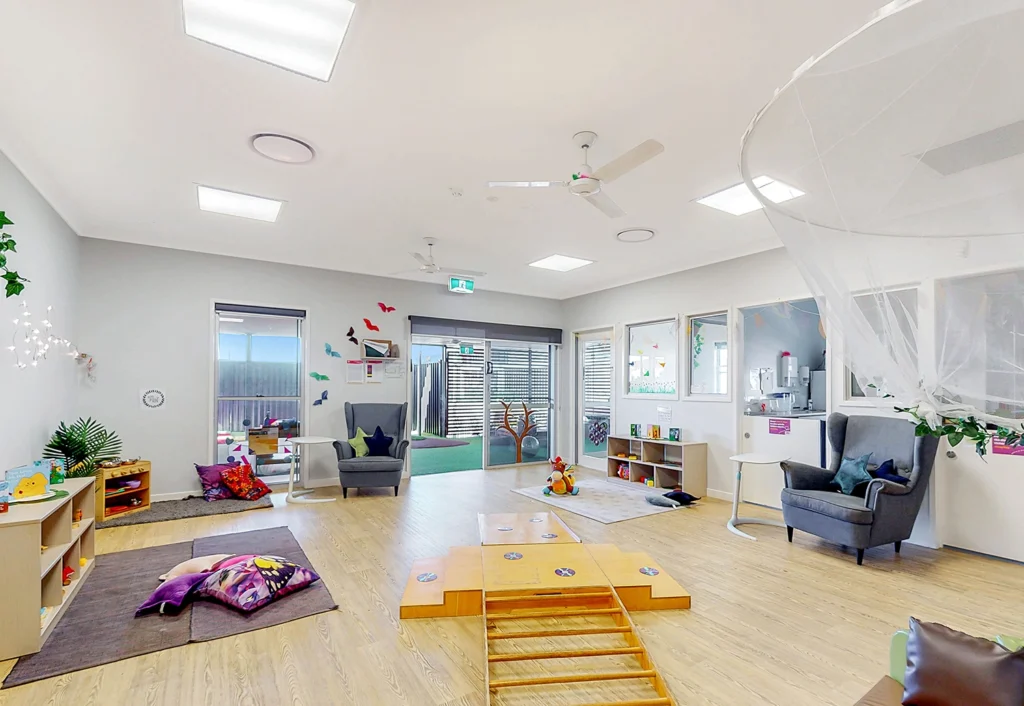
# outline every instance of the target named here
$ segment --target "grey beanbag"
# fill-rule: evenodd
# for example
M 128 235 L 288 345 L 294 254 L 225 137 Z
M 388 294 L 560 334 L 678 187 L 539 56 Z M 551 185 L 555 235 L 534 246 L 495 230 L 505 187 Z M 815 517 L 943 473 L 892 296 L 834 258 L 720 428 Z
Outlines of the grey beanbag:
M 674 500 L 658 495 L 646 495 L 646 501 L 650 504 L 655 506 L 664 507 L 675 508 L 680 506 L 680 503 Z

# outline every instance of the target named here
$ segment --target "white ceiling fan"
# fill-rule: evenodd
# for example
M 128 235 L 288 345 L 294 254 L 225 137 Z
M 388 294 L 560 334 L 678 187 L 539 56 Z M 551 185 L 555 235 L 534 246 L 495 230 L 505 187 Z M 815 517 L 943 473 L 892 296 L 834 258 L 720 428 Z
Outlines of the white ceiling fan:
M 664 151 L 664 145 L 650 138 L 597 170 L 592 169 L 587 162 L 588 151 L 597 139 L 597 134 L 590 131 L 577 132 L 573 137 L 574 141 L 583 151 L 583 163 L 569 181 L 494 181 L 487 183 L 490 188 L 510 187 L 517 188 L 542 188 L 566 186 L 572 194 L 583 197 L 586 201 L 600 210 L 611 219 L 621 217 L 626 214 L 602 189 L 603 185 L 611 182 L 635 169 Z
M 420 263 L 420 267 L 410 270 L 406 270 L 392 274 L 402 274 L 414 272 L 418 272 L 430 275 L 436 274 L 455 275 L 464 275 L 472 277 L 479 277 L 484 276 L 488 273 L 484 272 L 461 268 L 453 268 L 441 267 L 435 263 L 432 248 L 436 244 L 437 240 L 431 237 L 425 237 L 424 240 L 428 248 L 428 254 L 425 256 L 417 252 L 409 253 L 415 260 Z

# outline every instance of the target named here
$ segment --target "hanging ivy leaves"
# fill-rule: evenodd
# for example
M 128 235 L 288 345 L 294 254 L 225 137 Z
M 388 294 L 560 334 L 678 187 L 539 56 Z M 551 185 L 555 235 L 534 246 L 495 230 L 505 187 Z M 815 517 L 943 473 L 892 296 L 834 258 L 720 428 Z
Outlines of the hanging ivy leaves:
M 982 457 L 987 455 L 989 443 L 994 439 L 998 439 L 1008 446 L 1020 446 L 1024 440 L 1024 427 L 1019 431 L 1003 427 L 997 427 L 990 429 L 988 425 L 972 416 L 954 419 L 944 418 L 940 426 L 933 428 L 919 412 L 919 406 L 909 408 L 895 407 L 895 412 L 908 414 L 916 423 L 916 436 L 924 436 L 945 437 L 953 448 L 965 440 L 973 442 L 977 454 Z
M 7 299 L 22 293 L 28 280 L 23 277 L 16 271 L 8 268 L 8 257 L 6 253 L 16 253 L 16 242 L 9 234 L 1 232 L 5 226 L 15 224 L 6 215 L 5 211 L 0 211 L 0 270 L 3 274 L 0 277 L 5 283 L 5 294 Z

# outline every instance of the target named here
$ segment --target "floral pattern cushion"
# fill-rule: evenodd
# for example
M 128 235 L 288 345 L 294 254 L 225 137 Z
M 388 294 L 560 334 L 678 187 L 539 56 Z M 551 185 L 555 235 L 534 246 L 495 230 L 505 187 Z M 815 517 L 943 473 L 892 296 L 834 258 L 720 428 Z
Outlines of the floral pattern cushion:
M 265 555 L 251 557 L 241 562 L 231 563 L 209 575 L 196 590 L 196 594 L 215 600 L 246 613 L 255 611 L 278 599 L 308 586 L 321 578 L 313 571 L 293 563 L 281 557 Z
M 254 501 L 271 492 L 268 486 L 255 475 L 250 465 L 244 464 L 239 467 L 227 470 L 222 472 L 223 482 L 234 495 L 235 497 L 246 500 Z
M 223 471 L 239 467 L 239 463 L 234 462 L 230 463 L 218 464 L 208 466 L 202 466 L 194 464 L 202 486 L 204 498 L 208 501 L 215 501 L 234 498 L 232 491 L 224 484 L 222 476 Z

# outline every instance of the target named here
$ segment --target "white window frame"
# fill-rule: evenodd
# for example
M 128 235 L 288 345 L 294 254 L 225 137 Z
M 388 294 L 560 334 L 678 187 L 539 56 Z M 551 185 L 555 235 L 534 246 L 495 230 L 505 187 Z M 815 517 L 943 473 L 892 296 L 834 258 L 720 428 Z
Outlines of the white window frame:
M 681 372 L 681 357 L 679 353 L 680 329 L 680 318 L 678 314 L 625 323 L 623 329 L 623 343 L 620 354 L 620 361 L 622 361 L 622 391 L 624 399 L 651 400 L 669 400 L 678 401 L 680 397 L 680 390 L 683 382 Z M 675 393 L 630 393 L 629 385 L 630 332 L 632 328 L 641 326 L 675 322 L 676 328 L 674 339 L 675 349 L 675 370 L 676 388 Z
M 862 396 L 853 396 L 852 391 L 853 374 L 844 361 L 842 366 L 843 382 L 843 398 L 842 405 L 852 407 L 878 407 L 876 400 L 880 399 L 879 395 L 870 396 L 866 394 Z M 885 292 L 891 294 L 907 291 L 915 291 L 916 320 L 919 332 L 921 324 L 921 287 L 919 282 L 913 284 L 899 285 L 885 288 Z M 875 290 L 862 290 L 851 294 L 853 299 L 873 294 Z M 920 374 L 921 365 L 920 360 L 922 351 L 918 350 L 918 369 L 915 373 Z M 846 343 L 843 339 L 842 344 L 844 349 L 842 359 L 845 355 Z
M 689 401 L 716 402 L 732 402 L 735 376 L 733 374 L 734 362 L 734 320 L 732 308 L 689 315 L 686 317 L 685 340 L 686 344 L 685 389 L 684 400 Z M 691 393 L 691 384 L 693 372 L 693 355 L 690 332 L 694 319 L 725 315 L 727 336 L 726 340 L 727 354 L 727 393 Z M 715 373 L 716 377 L 720 374 L 718 369 L 716 352 L 715 361 Z

